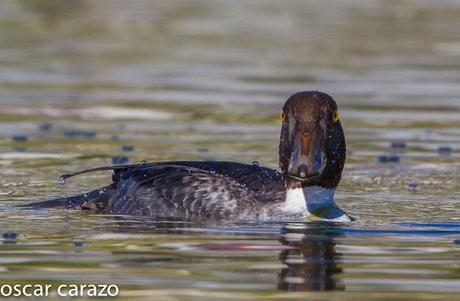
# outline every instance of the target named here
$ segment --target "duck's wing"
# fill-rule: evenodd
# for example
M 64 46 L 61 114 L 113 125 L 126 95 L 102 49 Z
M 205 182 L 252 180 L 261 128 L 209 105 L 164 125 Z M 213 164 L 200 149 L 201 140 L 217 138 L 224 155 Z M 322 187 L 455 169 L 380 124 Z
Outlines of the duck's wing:
M 279 200 L 284 201 L 285 197 L 285 190 L 282 178 L 282 174 L 275 170 L 270 168 L 259 166 L 259 164 L 248 164 L 225 161 L 176 161 L 167 163 L 171 164 L 192 167 L 206 171 L 212 174 L 218 174 L 230 179 L 243 186 L 254 194 L 258 202 L 266 203 L 265 202 L 271 203 Z
M 150 163 L 120 166 L 102 167 L 63 176 L 64 179 L 86 172 L 105 170 L 114 170 L 113 183 L 105 187 L 83 194 L 30 204 L 25 207 L 43 208 L 60 207 L 108 211 L 113 213 L 155 216 L 210 216 L 221 217 L 246 214 L 257 215 L 254 209 L 266 203 L 276 203 L 285 199 L 281 174 L 274 170 L 253 164 L 246 164 L 222 161 L 175 161 L 173 162 Z
M 194 167 L 183 164 L 167 163 L 118 171 L 114 178 L 116 188 L 108 203 L 108 211 L 115 214 L 124 214 L 150 216 L 175 217 L 189 217 L 198 216 L 202 217 L 225 218 L 252 216 L 257 216 L 257 209 L 260 205 L 253 192 L 242 184 L 227 176 L 208 170 Z

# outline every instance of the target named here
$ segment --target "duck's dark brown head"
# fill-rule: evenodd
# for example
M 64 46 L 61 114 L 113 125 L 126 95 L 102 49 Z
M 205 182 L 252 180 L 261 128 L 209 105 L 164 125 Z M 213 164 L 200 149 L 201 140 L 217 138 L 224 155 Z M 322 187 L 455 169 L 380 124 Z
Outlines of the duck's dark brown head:
M 346 155 L 345 139 L 338 112 L 336 103 L 332 97 L 319 91 L 307 91 L 294 94 L 285 103 L 280 114 L 282 124 L 279 149 L 279 155 L 280 167 L 284 177 L 284 181 L 287 188 L 298 188 L 308 186 L 319 186 L 327 188 L 335 188 L 340 181 Z

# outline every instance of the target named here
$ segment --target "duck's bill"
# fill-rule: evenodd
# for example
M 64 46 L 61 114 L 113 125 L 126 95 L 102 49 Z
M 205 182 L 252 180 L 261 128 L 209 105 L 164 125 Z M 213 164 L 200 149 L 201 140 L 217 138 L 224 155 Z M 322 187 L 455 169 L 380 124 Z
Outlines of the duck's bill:
M 288 174 L 287 176 L 292 179 L 296 180 L 303 183 L 307 183 L 317 181 L 321 179 L 321 175 L 319 173 L 314 175 L 306 177 L 300 177 Z
M 326 156 L 323 147 L 323 133 L 322 128 L 318 127 L 308 134 L 298 131 L 294 132 L 294 137 L 292 151 L 289 163 L 288 172 L 287 176 L 291 178 L 304 183 L 307 182 L 311 182 L 319 180 L 327 162 Z

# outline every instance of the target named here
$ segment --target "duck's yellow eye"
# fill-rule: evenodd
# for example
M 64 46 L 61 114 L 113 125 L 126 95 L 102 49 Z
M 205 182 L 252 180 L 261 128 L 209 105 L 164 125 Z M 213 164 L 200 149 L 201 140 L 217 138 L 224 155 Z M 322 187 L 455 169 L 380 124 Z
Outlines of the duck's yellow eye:
M 337 112 L 339 111 L 335 111 L 332 117 L 333 124 L 334 123 L 335 123 L 339 121 L 340 117 L 339 113 Z
M 280 118 L 281 122 L 284 122 L 285 120 L 285 115 L 284 111 L 281 111 L 280 114 Z

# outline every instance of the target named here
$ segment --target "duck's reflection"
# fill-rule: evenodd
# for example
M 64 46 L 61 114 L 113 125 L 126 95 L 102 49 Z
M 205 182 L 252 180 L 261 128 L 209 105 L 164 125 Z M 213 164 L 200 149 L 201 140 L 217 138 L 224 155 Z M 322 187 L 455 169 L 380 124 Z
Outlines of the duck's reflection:
M 278 289 L 289 291 L 320 291 L 345 290 L 345 286 L 341 279 L 340 274 L 342 273 L 341 260 L 342 255 L 336 251 L 336 246 L 339 242 L 338 238 L 343 235 L 343 229 L 338 225 L 333 225 L 329 223 L 293 223 L 283 226 L 279 240 L 279 260 L 286 266 L 278 272 Z M 114 220 L 115 228 L 110 228 L 110 231 L 126 233 L 149 233 L 173 235 L 189 235 L 200 232 L 209 234 L 209 232 L 225 233 L 229 230 L 235 240 L 239 235 L 254 234 L 253 228 L 240 227 L 232 223 L 228 225 L 220 223 L 216 224 L 171 218 L 159 220 L 151 219 L 139 219 L 119 217 L 106 217 Z M 199 243 L 191 241 L 189 252 L 214 252 L 212 259 L 220 252 L 236 252 L 273 251 L 273 243 L 263 243 L 264 238 L 260 236 L 260 241 L 256 243 L 243 239 L 239 242 L 222 240 L 216 241 L 208 240 Z M 164 263 L 179 262 L 186 264 L 197 263 L 196 258 L 190 259 L 185 252 L 180 256 L 158 255 L 154 253 L 148 255 L 142 250 L 142 257 L 132 256 L 117 260 L 118 264 L 125 266 L 138 266 L 155 265 Z M 230 262 L 240 260 L 238 257 L 223 258 L 217 257 L 221 261 L 226 261 Z M 268 230 L 266 238 L 269 242 L 278 231 L 274 231 L 270 235 Z M 122 251 L 123 255 L 132 254 L 136 255 L 136 251 Z
M 330 226 L 320 225 L 297 230 L 289 229 L 289 224 L 279 241 L 283 244 L 292 248 L 281 251 L 278 259 L 288 267 L 282 269 L 278 278 L 278 287 L 280 290 L 295 291 L 319 291 L 344 290 L 345 286 L 338 276 L 343 272 L 340 267 L 341 255 L 336 250 L 336 239 L 340 232 L 338 228 L 331 228 Z

